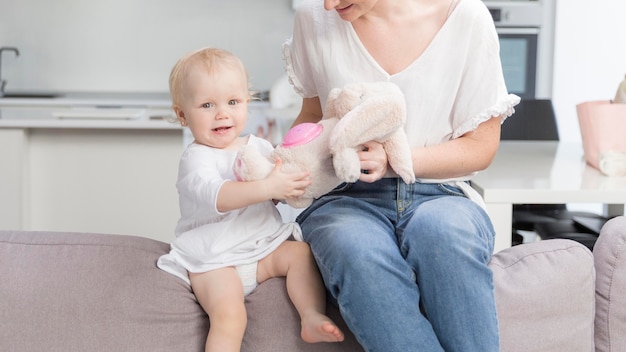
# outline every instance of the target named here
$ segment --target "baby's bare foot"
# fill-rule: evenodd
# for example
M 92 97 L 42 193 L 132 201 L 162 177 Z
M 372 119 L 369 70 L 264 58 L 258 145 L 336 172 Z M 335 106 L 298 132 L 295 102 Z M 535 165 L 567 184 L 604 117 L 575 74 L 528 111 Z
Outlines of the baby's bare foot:
M 344 340 L 344 334 L 326 315 L 317 314 L 316 315 L 302 320 L 301 336 L 303 340 L 310 343 L 323 342 L 339 342 Z

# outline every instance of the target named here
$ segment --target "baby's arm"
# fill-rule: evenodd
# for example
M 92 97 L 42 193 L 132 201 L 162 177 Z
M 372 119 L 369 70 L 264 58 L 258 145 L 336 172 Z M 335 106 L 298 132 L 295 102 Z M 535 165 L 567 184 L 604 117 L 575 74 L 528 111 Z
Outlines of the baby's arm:
M 254 204 L 275 199 L 283 199 L 300 196 L 304 193 L 304 189 L 312 183 L 308 172 L 299 172 L 287 173 L 282 171 L 282 161 L 277 159 L 273 171 L 265 178 L 260 180 L 239 182 L 240 181 L 228 181 L 223 184 L 217 196 L 217 208 L 219 212 L 224 212 L 245 207 Z

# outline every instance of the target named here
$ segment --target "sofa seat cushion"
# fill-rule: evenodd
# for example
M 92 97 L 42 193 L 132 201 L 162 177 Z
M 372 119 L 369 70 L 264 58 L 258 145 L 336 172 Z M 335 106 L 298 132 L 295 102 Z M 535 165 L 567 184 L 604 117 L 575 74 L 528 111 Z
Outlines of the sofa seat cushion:
M 34 232 L 0 232 L 0 313 L 0 350 L 13 351 L 202 351 L 209 326 L 208 318 L 197 302 L 189 287 L 181 280 L 158 269 L 155 264 L 158 257 L 169 250 L 168 244 L 141 237 L 74 233 Z
M 593 257 L 588 248 L 572 240 L 554 239 L 515 246 L 495 253 L 489 265 L 494 273 L 495 291 L 501 339 L 501 351 L 547 352 L 552 351 L 594 351 L 594 292 L 595 275 Z
M 603 227 L 593 250 L 596 270 L 596 316 L 595 325 L 596 351 L 601 352 L 611 352 L 626 351 L 626 227 L 626 217 L 618 217 L 608 221 Z

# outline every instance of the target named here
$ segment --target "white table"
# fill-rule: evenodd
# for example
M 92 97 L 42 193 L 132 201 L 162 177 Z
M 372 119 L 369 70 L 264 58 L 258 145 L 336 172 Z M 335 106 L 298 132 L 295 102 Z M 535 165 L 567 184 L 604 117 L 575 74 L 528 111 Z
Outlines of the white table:
M 575 203 L 595 203 L 605 204 L 605 211 L 607 216 L 623 215 L 626 201 L 626 177 L 607 177 L 598 170 L 585 163 L 582 145 L 574 143 L 534 141 L 502 141 L 498 152 L 491 166 L 474 177 L 471 185 L 483 196 L 488 212 L 496 230 L 495 252 L 511 246 L 512 212 L 513 204 L 552 204 Z

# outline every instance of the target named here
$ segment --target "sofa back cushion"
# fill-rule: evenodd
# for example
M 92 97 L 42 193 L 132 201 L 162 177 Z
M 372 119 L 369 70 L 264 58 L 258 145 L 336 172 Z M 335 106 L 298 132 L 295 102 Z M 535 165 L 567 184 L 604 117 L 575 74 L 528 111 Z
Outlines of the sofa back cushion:
M 209 325 L 208 319 L 187 285 L 183 281 L 156 268 L 156 259 L 169 250 L 169 246 L 164 243 L 141 237 L 70 233 L 36 232 L 0 232 L 0 351 L 11 351 L 203 351 Z
M 595 325 L 596 351 L 601 352 L 611 352 L 626 351 L 626 218 L 622 216 L 609 220 L 603 227 L 593 250 L 596 270 L 596 316 Z
M 585 246 L 570 240 L 554 239 L 520 245 L 503 250 L 494 255 L 489 265 L 493 271 L 501 340 L 501 351 L 547 352 L 576 351 L 594 351 L 594 316 L 595 312 L 594 291 L 595 274 L 592 254 Z

